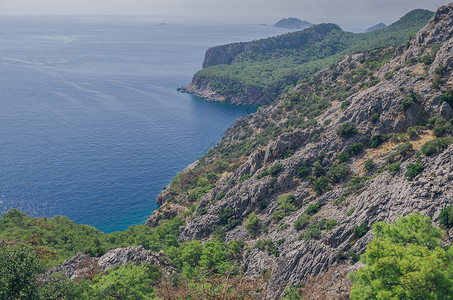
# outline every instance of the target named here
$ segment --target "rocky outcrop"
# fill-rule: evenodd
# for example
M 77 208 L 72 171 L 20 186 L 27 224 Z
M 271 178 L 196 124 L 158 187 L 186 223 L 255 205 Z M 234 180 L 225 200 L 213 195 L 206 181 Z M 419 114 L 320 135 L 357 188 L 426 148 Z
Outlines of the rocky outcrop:
M 291 18 L 284 18 L 277 22 L 274 26 L 276 27 L 294 29 L 305 29 L 310 27 L 314 25 L 314 24 L 311 23 L 306 21 L 301 20 L 297 18 L 289 17 Z
M 175 267 L 162 251 L 158 253 L 153 253 L 152 251 L 146 250 L 141 246 L 133 246 L 135 247 L 120 248 L 114 249 L 109 251 L 100 257 L 91 257 L 87 254 L 78 253 L 70 259 L 55 267 L 46 271 L 44 278 L 48 278 L 51 274 L 59 272 L 64 272 L 66 276 L 72 279 L 80 277 L 91 277 L 106 270 L 127 264 L 141 265 L 142 264 L 150 264 L 158 266 L 162 270 L 170 274 L 176 271 Z
M 240 92 L 219 94 L 215 87 L 218 83 L 227 88 L 231 85 L 239 85 L 230 81 L 214 78 L 206 78 L 194 77 L 190 84 L 180 89 L 183 92 L 190 93 L 198 97 L 206 100 L 210 102 L 223 102 L 238 105 L 267 105 L 271 103 L 275 100 L 275 93 L 272 92 L 265 89 L 259 89 L 249 85 L 240 85 Z

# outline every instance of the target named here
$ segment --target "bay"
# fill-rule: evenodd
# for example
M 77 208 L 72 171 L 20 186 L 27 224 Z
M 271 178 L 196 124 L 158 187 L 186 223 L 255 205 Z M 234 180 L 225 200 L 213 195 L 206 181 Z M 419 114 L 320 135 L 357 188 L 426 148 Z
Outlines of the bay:
M 2 17 L 0 26 L 0 215 L 14 207 L 34 216 L 64 215 L 79 223 L 91 225 L 105 232 L 123 230 L 134 224 L 143 224 L 147 217 L 157 208 L 156 197 L 178 172 L 205 153 L 219 141 L 224 131 L 238 118 L 253 112 L 257 108 L 205 102 L 190 95 L 177 92 L 175 88 L 189 83 L 193 75 L 201 66 L 206 49 L 211 46 L 232 42 L 256 39 L 284 33 L 284 29 L 268 26 L 236 24 L 159 23 L 151 18 L 97 17 Z

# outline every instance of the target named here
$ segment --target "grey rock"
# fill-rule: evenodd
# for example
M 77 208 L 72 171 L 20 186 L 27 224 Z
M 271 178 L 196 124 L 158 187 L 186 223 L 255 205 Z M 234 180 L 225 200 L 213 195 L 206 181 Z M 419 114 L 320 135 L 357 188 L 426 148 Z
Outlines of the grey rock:
M 127 264 L 141 265 L 142 264 L 150 264 L 158 266 L 162 270 L 170 274 L 175 272 L 176 268 L 163 252 L 153 253 L 152 251 L 146 250 L 141 246 L 135 246 L 131 247 L 112 249 L 100 257 L 91 257 L 87 254 L 78 253 L 73 257 L 52 269 L 47 270 L 44 276 L 44 280 L 54 273 L 60 272 L 64 272 L 66 276 L 72 279 L 85 276 L 89 273 L 92 275 L 103 272 L 109 269 L 121 266 Z

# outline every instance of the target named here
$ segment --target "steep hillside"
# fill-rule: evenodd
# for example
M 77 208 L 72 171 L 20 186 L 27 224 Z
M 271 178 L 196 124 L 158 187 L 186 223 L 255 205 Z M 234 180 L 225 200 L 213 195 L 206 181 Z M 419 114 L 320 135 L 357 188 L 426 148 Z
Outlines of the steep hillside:
M 211 101 L 222 101 L 237 104 L 269 104 L 277 98 L 283 91 L 295 86 L 299 80 L 308 78 L 315 73 L 342 59 L 345 55 L 361 51 L 367 51 L 384 47 L 397 46 L 405 43 L 422 27 L 427 23 L 433 13 L 425 10 L 414 10 L 393 24 L 383 30 L 368 33 L 356 34 L 342 31 L 336 24 L 319 24 L 304 30 L 266 39 L 259 40 L 246 43 L 237 43 L 214 47 L 207 50 L 203 65 L 203 69 L 195 74 L 192 83 L 181 89 L 191 93 Z
M 398 217 L 417 211 L 436 219 L 442 210 L 452 204 L 453 184 L 453 109 L 453 50 L 453 3 L 439 9 L 433 18 L 404 46 L 370 51 L 349 55 L 334 65 L 299 83 L 273 105 L 260 109 L 257 113 L 237 121 L 226 133 L 221 142 L 193 166 L 176 177 L 158 199 L 162 205 L 146 223 L 152 226 L 177 215 L 185 215 L 186 225 L 179 232 L 179 242 L 197 239 L 208 240 L 220 234 L 227 241 L 237 240 L 246 242 L 241 263 L 245 269 L 245 276 L 253 276 L 264 270 L 272 270 L 269 291 L 274 298 L 279 297 L 288 282 L 296 283 L 329 270 L 352 270 L 360 265 L 351 266 L 357 254 L 362 254 L 373 236 L 368 230 L 375 221 L 393 221 Z

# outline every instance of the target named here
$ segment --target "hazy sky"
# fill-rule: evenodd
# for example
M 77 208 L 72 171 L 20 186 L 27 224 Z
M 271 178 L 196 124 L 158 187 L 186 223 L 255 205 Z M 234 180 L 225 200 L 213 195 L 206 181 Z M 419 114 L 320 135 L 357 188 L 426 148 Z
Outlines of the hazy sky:
M 217 17 L 224 21 L 236 17 L 238 22 L 244 22 L 248 16 L 251 22 L 273 23 L 284 17 L 295 17 L 314 22 L 333 22 L 349 24 L 366 24 L 373 25 L 377 22 L 382 22 L 390 24 L 409 11 L 416 8 L 435 10 L 440 6 L 447 4 L 449 0 L 300 0 L 0 0 L 0 14 L 15 15 L 53 15 L 57 14 L 72 15 L 138 15 L 199 17 L 203 19 Z

